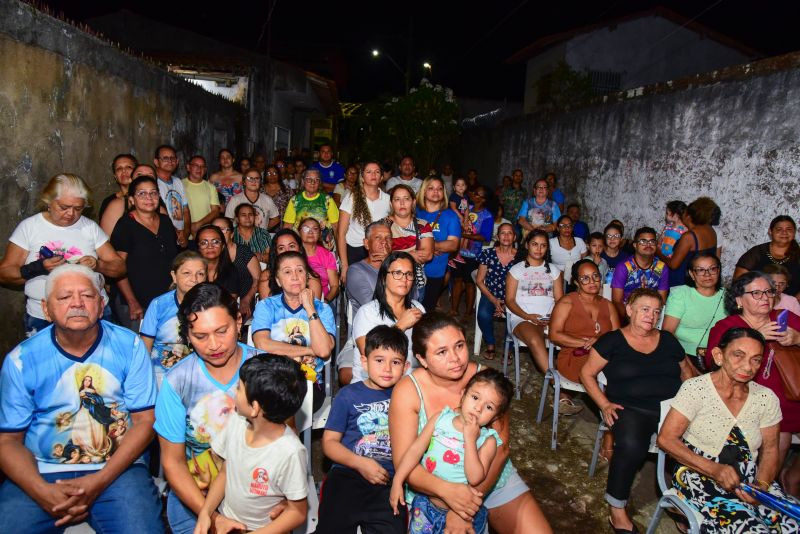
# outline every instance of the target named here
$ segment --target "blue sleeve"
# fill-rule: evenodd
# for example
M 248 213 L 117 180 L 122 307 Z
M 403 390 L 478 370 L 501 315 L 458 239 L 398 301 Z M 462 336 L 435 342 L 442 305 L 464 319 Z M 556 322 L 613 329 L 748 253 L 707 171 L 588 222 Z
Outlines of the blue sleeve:
M 553 191 L 552 197 L 555 202 L 559 204 L 563 204 L 565 201 L 565 196 L 561 190 L 559 189 L 555 189 L 557 190 Z
M 528 201 L 524 200 L 521 205 L 520 210 L 517 216 L 517 219 L 522 218 L 527 218 L 528 208 Z
M 456 203 L 457 206 L 461 198 L 454 192 L 450 194 L 450 196 L 448 198 L 448 206 L 450 202 L 452 202 Z
M 315 301 L 315 306 L 325 329 L 330 335 L 335 336 L 336 329 L 334 315 L 331 307 L 327 303 L 320 301 Z
M 155 409 L 155 420 L 154 429 L 160 436 L 169 441 L 175 443 L 181 443 L 185 442 L 186 429 L 186 408 L 183 404 L 180 398 L 174 390 L 168 380 L 164 379 L 158 394 Z
M 330 430 L 344 434 L 347 429 L 347 424 L 349 408 L 351 404 L 348 393 L 343 389 L 335 396 L 329 414 L 328 419 L 325 426 L 325 430 Z
M 494 218 L 490 216 L 483 219 L 479 232 L 484 238 L 487 242 L 491 241 L 492 236 L 494 227 Z
M 260 300 L 254 309 L 253 320 L 251 327 L 253 333 L 264 330 L 271 330 L 274 323 L 273 320 L 273 308 L 268 304 L 268 299 Z
M 445 229 L 447 237 L 455 236 L 461 239 L 462 231 L 461 225 L 457 217 L 452 211 L 448 212 L 450 213 L 444 212 L 451 216 L 447 217 L 447 226 Z M 443 213 L 442 218 L 446 215 Z
M 158 326 L 159 305 L 160 299 L 157 298 L 152 300 L 146 311 L 140 327 L 140 334 L 147 337 L 154 338 L 156 337 Z
M 139 337 L 135 336 L 127 375 L 123 385 L 123 395 L 126 407 L 132 412 L 152 409 L 156 401 L 157 390 L 153 366 L 143 342 Z
M 35 407 L 34 399 L 25 386 L 22 371 L 22 362 L 20 358 L 22 350 L 20 346 L 16 346 L 6 357 L 0 372 L 0 432 L 18 432 L 26 430 L 31 424 Z
M 557 202 L 556 204 L 553 208 L 553 223 L 556 224 L 558 220 L 561 216 L 561 212 Z

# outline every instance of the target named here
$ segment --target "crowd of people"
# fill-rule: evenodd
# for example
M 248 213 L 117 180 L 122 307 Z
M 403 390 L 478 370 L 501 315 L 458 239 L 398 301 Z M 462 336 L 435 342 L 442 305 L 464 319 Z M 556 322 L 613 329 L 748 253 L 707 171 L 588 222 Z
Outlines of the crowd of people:
M 460 176 L 448 165 L 420 174 L 409 155 L 393 166 L 373 160 L 342 166 L 331 145 L 320 146 L 318 162 L 280 156 L 270 164 L 262 154 L 237 159 L 227 148 L 218 152 L 218 171 L 209 174 L 204 156 L 189 157 L 181 180 L 177 149 L 163 144 L 155 149 L 151 164 L 121 153 L 110 164 L 118 190 L 101 201 L 96 221 L 82 214 L 92 203 L 91 190 L 78 175 L 63 173 L 50 179 L 40 194 L 42 210 L 16 225 L 0 264 L 0 284 L 25 287 L 24 340 L 5 357 L 0 378 L 0 531 L 52 532 L 86 520 L 99 532 L 164 532 L 161 499 L 152 477 L 160 473 L 166 484 L 166 521 L 175 534 L 237 531 L 286 532 L 305 524 L 309 510 L 308 453 L 297 437 L 294 418 L 307 395 L 315 411 L 326 405 L 325 379 L 338 381 L 321 446 L 332 465 L 321 488 L 317 532 L 512 533 L 551 532 L 545 514 L 509 459 L 511 438 L 509 407 L 517 385 L 492 367 L 499 339 L 514 335 L 528 347 L 537 370 L 548 370 L 548 342 L 558 347 L 556 369 L 566 379 L 584 384 L 588 399 L 561 391 L 559 414 L 571 417 L 593 402 L 608 428 L 599 454 L 609 463 L 606 493 L 610 527 L 617 533 L 638 532 L 626 508 L 632 484 L 657 433 L 659 445 L 674 459 L 674 486 L 702 517 L 702 532 L 799 532 L 797 520 L 766 508 L 739 487 L 742 481 L 789 500 L 800 493 L 800 462 L 787 461 L 793 435 L 800 432 L 800 389 L 791 364 L 800 354 L 800 252 L 793 218 L 778 214 L 769 225 L 769 242 L 753 246 L 737 262 L 729 288 L 724 288 L 716 228 L 723 214 L 710 197 L 666 203 L 663 230 L 642 226 L 627 236 L 619 219 L 594 232 L 549 173 L 526 188 L 522 169 L 515 169 L 495 188 L 471 170 Z M 476 321 L 487 346 L 478 360 L 470 360 L 463 317 Z M 661 427 L 661 402 L 673 400 Z

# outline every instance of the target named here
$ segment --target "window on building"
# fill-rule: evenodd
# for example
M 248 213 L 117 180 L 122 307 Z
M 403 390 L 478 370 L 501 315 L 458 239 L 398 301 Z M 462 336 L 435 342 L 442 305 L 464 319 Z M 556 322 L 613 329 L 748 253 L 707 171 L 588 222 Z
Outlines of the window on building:
M 621 87 L 622 77 L 622 73 L 620 72 L 588 70 L 588 72 L 593 94 L 598 95 L 606 94 L 612 92 L 619 91 Z

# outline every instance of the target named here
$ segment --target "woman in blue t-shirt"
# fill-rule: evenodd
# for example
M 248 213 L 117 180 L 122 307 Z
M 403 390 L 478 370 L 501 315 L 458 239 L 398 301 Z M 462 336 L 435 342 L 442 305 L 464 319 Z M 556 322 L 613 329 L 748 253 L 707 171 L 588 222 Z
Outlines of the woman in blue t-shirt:
M 256 349 L 237 342 L 242 320 L 236 299 L 218 285 L 204 282 L 197 285 L 187 292 L 178 309 L 180 336 L 194 351 L 175 365 L 164 377 L 156 403 L 154 428 L 158 435 L 163 469 L 170 488 L 167 500 L 167 518 L 173 534 L 191 534 L 195 527 L 198 513 L 204 503 L 205 492 L 219 471 L 220 463 L 210 449 L 211 440 L 223 430 L 230 416 L 235 413 L 235 399 L 240 367 L 244 361 L 256 354 Z
M 155 298 L 148 307 L 140 328 L 140 335 L 151 357 L 159 388 L 165 372 L 190 353 L 190 349 L 179 336 L 178 307 L 189 290 L 207 279 L 207 261 L 195 251 L 185 251 L 176 256 L 171 271 L 173 281 L 173 289 Z
M 313 368 L 316 375 L 314 392 L 315 408 L 319 407 L 324 399 L 321 376 L 324 363 L 331 355 L 334 348 L 335 324 L 333 311 L 328 304 L 315 298 L 308 284 L 311 270 L 304 255 L 299 252 L 289 251 L 278 256 L 272 276 L 282 292 L 262 300 L 257 305 L 254 313 L 252 326 L 254 346 L 271 354 L 284 355 Z

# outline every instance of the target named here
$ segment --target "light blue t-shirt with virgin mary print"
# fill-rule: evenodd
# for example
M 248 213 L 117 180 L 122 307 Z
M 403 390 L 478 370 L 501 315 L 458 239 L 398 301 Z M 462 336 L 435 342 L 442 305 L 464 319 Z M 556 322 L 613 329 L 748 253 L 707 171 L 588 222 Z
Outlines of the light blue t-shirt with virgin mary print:
M 129 330 L 100 320 L 97 339 L 82 357 L 76 357 L 63 350 L 56 341 L 54 326 L 49 326 L 17 346 L 5 358 L 0 376 L 0 432 L 25 432 L 25 446 L 37 460 L 39 473 L 100 470 L 118 448 L 132 424 L 130 413 L 152 409 L 156 400 L 156 387 L 150 358 L 140 338 Z
M 269 331 L 272 340 L 300 346 L 310 346 L 310 322 L 308 314 L 302 305 L 295 309 L 290 308 L 284 298 L 283 294 L 278 294 L 259 301 L 255 308 L 251 327 L 254 334 L 260 331 Z M 331 336 L 335 336 L 335 322 L 333 312 L 330 306 L 325 302 L 315 299 L 314 304 L 316 312 L 319 316 L 324 328 Z M 315 370 L 317 374 L 317 382 L 321 383 L 324 360 L 316 357 L 315 364 Z

